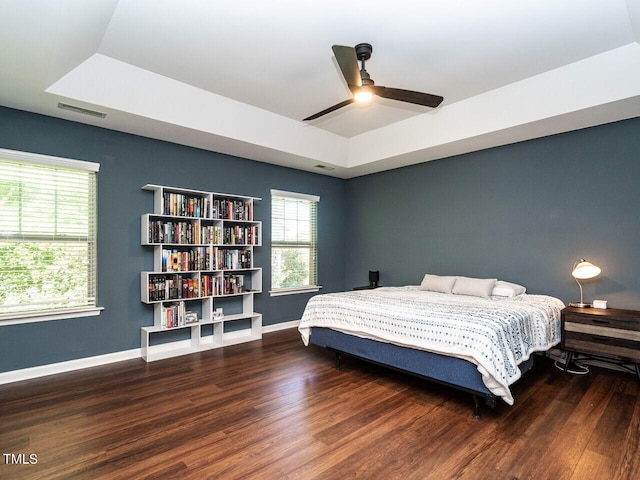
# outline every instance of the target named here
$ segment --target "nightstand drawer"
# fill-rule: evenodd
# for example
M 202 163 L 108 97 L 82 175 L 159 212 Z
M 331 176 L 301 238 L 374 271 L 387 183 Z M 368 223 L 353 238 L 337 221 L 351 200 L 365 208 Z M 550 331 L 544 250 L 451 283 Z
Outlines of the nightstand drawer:
M 603 331 L 614 329 L 625 331 L 634 331 L 638 334 L 638 338 L 640 338 L 640 321 L 636 318 L 616 317 L 599 314 L 571 314 L 564 314 L 564 322 L 568 324 L 579 324 Z
M 569 307 L 562 310 L 562 338 L 561 345 L 564 350 L 592 355 L 610 357 L 629 362 L 640 363 L 640 312 L 631 310 L 611 309 L 574 308 Z
M 601 336 L 576 332 L 565 330 L 565 337 L 562 349 L 596 355 L 610 356 L 635 363 L 640 363 L 640 342 L 608 336 Z
M 584 322 L 585 323 L 577 323 L 572 320 L 566 319 L 564 325 L 565 332 L 572 332 L 584 334 L 618 339 L 622 339 L 631 341 L 640 342 L 640 331 L 621 328 L 617 325 L 614 327 L 596 323 L 596 324 Z

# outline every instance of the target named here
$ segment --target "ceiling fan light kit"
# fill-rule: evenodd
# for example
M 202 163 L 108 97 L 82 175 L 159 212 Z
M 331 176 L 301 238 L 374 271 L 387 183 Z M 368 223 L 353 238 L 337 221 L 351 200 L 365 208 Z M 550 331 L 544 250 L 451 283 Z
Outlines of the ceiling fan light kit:
M 371 101 L 373 97 L 373 93 L 369 90 L 364 88 L 361 88 L 361 89 L 354 93 L 354 98 L 356 102 L 362 103 L 366 103 Z
M 338 64 L 352 94 L 352 98 L 339 103 L 306 118 L 302 121 L 313 120 L 337 110 L 354 102 L 369 102 L 375 94 L 384 98 L 436 108 L 444 101 L 442 96 L 407 90 L 377 86 L 370 76 L 365 67 L 365 62 L 370 59 L 372 52 L 372 45 L 364 42 L 353 47 L 334 45 L 332 48 Z M 360 60 L 360 67 L 357 65 Z

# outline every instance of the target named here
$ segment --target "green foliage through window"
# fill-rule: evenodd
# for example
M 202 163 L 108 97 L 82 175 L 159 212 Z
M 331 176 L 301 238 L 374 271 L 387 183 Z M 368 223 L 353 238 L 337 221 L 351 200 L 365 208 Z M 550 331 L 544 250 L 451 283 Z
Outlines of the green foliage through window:
M 65 165 L 30 162 L 4 158 L 26 156 L 30 154 L 9 155 L 6 151 L 0 151 L 0 318 L 72 308 L 96 306 L 95 284 L 96 268 L 96 176 L 94 170 L 83 168 L 76 169 Z M 71 165 L 75 161 L 67 160 Z
M 282 289 L 301 288 L 316 286 L 317 280 L 317 204 L 319 199 L 314 196 L 277 191 L 277 194 L 272 193 L 272 290 Z

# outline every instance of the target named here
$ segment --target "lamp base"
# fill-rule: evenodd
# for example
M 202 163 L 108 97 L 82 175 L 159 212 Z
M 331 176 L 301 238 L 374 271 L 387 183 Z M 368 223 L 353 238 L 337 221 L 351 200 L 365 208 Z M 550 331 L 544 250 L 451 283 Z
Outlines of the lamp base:
M 568 304 L 570 307 L 585 308 L 591 308 L 592 306 L 592 304 L 588 303 L 576 302 Z

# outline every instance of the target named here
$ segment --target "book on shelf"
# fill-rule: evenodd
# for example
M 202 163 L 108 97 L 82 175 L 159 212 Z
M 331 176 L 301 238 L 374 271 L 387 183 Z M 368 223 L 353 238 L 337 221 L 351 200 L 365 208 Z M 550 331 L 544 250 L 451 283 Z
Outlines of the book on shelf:
M 191 196 L 179 193 L 163 191 L 163 214 L 175 216 L 185 216 L 197 218 L 208 218 L 210 215 L 210 202 L 208 196 Z
M 167 329 L 185 326 L 186 322 L 185 313 L 186 313 L 185 302 L 178 302 L 167 305 L 163 304 L 161 310 L 161 321 L 160 328 Z
M 253 221 L 253 203 L 249 201 L 247 202 L 241 200 L 223 199 L 218 198 L 213 201 L 212 218 L 230 220 L 249 221 Z
M 148 285 L 149 291 L 148 295 L 149 301 L 158 301 L 165 300 L 166 296 L 166 277 L 162 276 L 154 275 L 150 275 Z
M 149 287 L 149 301 L 158 301 L 182 299 L 198 298 L 200 294 L 200 287 L 197 279 L 190 277 L 186 277 L 180 274 L 166 275 L 153 274 L 149 276 L 148 289 Z
M 193 222 L 184 221 L 149 220 L 149 235 L 148 239 L 150 243 L 194 244 L 200 244 L 200 231 Z
M 222 295 L 223 290 L 222 286 L 222 282 L 220 277 L 216 275 L 203 274 L 201 277 L 201 291 L 203 296 L 215 296 Z
M 229 245 L 243 244 L 246 245 L 255 245 L 258 243 L 257 230 L 257 226 L 253 225 L 246 226 L 236 225 L 234 226 L 229 226 L 224 228 L 224 244 Z
M 222 233 L 223 231 L 221 226 L 215 225 L 202 225 L 200 231 L 200 237 L 204 243 L 214 244 L 218 244 L 222 243 L 223 234 Z
M 216 269 L 234 270 L 239 269 L 252 268 L 252 251 L 249 249 L 216 249 Z
M 245 279 L 245 275 L 237 274 L 231 275 L 224 275 L 223 290 L 223 294 L 228 295 L 235 294 L 239 294 L 244 292 Z
M 181 251 L 177 249 L 162 249 L 162 272 L 179 272 L 203 270 L 211 270 L 213 262 L 212 262 L 210 249 L 206 247 L 195 247 L 189 250 Z

